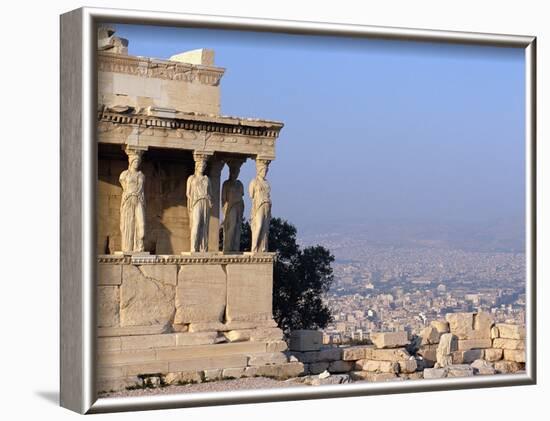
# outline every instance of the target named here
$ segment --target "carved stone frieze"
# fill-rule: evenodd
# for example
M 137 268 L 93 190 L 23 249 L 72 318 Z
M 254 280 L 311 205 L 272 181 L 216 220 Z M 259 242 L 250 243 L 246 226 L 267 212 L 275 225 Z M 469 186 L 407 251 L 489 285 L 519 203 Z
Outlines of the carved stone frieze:
M 143 77 L 192 82 L 198 82 L 205 85 L 216 86 L 218 85 L 224 73 L 225 69 L 216 67 L 200 66 L 185 63 L 139 57 L 127 56 L 103 52 L 98 52 L 98 71 L 128 74 Z

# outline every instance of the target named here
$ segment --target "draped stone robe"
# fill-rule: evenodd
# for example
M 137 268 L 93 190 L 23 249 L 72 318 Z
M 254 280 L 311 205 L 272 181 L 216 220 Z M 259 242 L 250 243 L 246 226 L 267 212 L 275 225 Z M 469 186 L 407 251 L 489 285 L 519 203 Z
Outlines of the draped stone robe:
M 192 174 L 187 181 L 187 191 L 188 207 L 190 223 L 190 228 L 191 252 L 204 252 L 208 251 L 208 240 L 209 226 L 210 210 L 212 206 L 212 190 L 209 178 L 205 175 L 200 175 Z
M 125 170 L 120 174 L 119 181 L 123 190 L 121 201 L 120 212 L 121 248 L 123 252 L 144 252 L 144 246 L 145 220 L 144 174 L 140 171 L 135 171 Z
M 224 182 L 222 188 L 222 199 L 224 220 L 223 221 L 223 252 L 240 251 L 240 245 L 242 220 L 244 209 L 244 200 L 243 202 L 244 188 L 240 180 L 233 180 L 229 179 Z
M 251 247 L 251 252 L 268 252 L 268 239 L 269 227 L 271 216 L 271 210 L 270 187 L 269 183 L 264 179 L 257 177 L 249 184 L 249 194 L 252 200 L 251 221 L 252 240 Z

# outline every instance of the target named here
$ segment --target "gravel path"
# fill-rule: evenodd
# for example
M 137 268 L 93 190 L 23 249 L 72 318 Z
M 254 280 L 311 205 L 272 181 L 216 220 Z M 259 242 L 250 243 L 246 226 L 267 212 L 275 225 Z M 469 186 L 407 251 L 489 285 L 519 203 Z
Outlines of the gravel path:
M 253 377 L 251 378 L 244 378 L 228 380 L 221 380 L 209 382 L 192 384 L 168 386 L 160 388 L 152 388 L 128 390 L 101 394 L 100 397 L 127 397 L 170 394 L 183 393 L 212 392 L 257 389 L 264 389 L 294 387 L 300 387 L 305 385 L 291 380 L 287 381 L 281 381 L 263 377 Z

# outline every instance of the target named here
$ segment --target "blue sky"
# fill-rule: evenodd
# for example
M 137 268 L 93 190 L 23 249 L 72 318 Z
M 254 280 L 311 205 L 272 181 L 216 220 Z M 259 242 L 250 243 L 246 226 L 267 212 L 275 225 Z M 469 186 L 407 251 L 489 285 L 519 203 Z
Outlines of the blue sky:
M 285 123 L 277 144 L 277 158 L 271 165 L 269 177 L 272 185 L 273 215 L 284 217 L 305 230 L 344 220 L 349 224 L 400 221 L 422 224 L 482 224 L 502 220 L 521 227 L 524 222 L 525 184 L 524 119 L 524 57 L 521 49 L 330 37 L 123 25 L 115 25 L 118 36 L 129 38 L 129 54 L 165 58 L 186 50 L 208 48 L 215 50 L 215 64 L 228 70 L 221 82 L 222 114 L 278 120 Z M 248 160 L 240 174 L 246 186 L 254 174 L 253 164 Z

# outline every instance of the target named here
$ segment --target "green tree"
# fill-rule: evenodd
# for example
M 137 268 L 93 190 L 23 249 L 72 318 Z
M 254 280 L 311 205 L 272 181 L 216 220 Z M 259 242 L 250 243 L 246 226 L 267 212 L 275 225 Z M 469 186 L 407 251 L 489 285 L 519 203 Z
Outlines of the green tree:
M 317 329 L 326 327 L 333 319 L 330 310 L 322 300 L 323 294 L 327 293 L 334 280 L 332 265 L 334 257 L 327 248 L 318 245 L 307 247 L 302 250 L 297 243 L 296 238 L 297 231 L 294 225 L 280 218 L 271 218 L 268 243 L 269 251 L 277 253 L 274 268 L 273 293 L 273 314 L 276 321 L 286 334 L 295 329 Z M 250 251 L 251 231 L 248 221 L 243 221 L 241 236 L 241 251 Z

